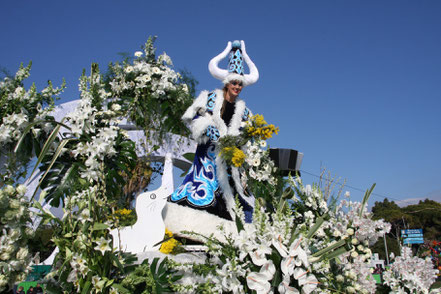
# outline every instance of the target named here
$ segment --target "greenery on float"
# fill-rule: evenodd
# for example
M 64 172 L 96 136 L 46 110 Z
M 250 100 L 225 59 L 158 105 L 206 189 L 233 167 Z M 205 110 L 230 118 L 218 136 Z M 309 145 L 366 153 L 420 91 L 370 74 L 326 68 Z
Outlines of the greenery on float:
M 54 89 L 51 84 L 39 94 L 33 85 L 28 92 L 23 89 L 22 80 L 29 76 L 30 65 L 26 68 L 21 67 L 15 78 L 6 78 L 1 83 L 1 95 L 0 106 L 2 123 L 1 160 L 7 159 L 6 173 L 2 171 L 2 177 L 15 186 L 17 179 L 25 177 L 26 165 L 36 153 L 37 158 L 32 174 L 36 174 L 39 169 L 43 175 L 34 192 L 34 196 L 41 190 L 40 201 L 50 202 L 54 206 L 62 205 L 64 214 L 60 220 L 34 199 L 32 203 L 38 211 L 41 226 L 53 230 L 52 241 L 58 248 L 52 271 L 48 277 L 48 293 L 70 293 L 77 292 L 116 293 L 125 289 L 120 282 L 134 269 L 133 256 L 117 252 L 112 243 L 111 229 L 137 220 L 132 212 L 121 214 L 135 194 L 149 183 L 154 169 L 145 169 L 146 163 L 136 157 L 135 144 L 118 125 L 121 117 L 127 117 L 145 131 L 150 141 L 143 144 L 148 155 L 165 139 L 167 133 L 187 134 L 183 125 L 177 126 L 182 111 L 191 103 L 196 83 L 189 74 L 180 75 L 171 69 L 171 60 L 165 53 L 156 59 L 153 39 L 149 39 L 144 49 L 145 58 L 140 58 L 133 62 L 152 68 L 151 79 L 157 82 L 141 91 L 135 76 L 142 72 L 117 71 L 133 65 L 126 63 L 121 67 L 113 66 L 115 76 L 136 85 L 130 90 L 116 93 L 110 84 L 121 80 L 103 79 L 97 64 L 92 64 L 89 77 L 84 71 L 80 79 L 80 101 L 76 110 L 58 123 L 48 115 L 53 109 L 54 101 L 62 89 Z M 19 275 L 2 271 L 1 280 L 7 281 L 6 289 L 24 278 L 25 270 Z M 19 236 L 21 241 L 16 243 L 24 250 L 28 238 L 24 233 Z M 165 91 L 154 97 L 149 93 L 155 85 Z M 29 208 L 19 204 L 19 208 L 24 214 L 29 215 Z M 1 215 L 8 218 L 4 223 L 11 226 L 9 212 Z M 145 105 L 154 105 L 156 110 L 147 109 Z M 32 259 L 27 256 L 25 268 Z M 14 170 L 18 165 L 22 170 Z M 130 282 L 124 284 L 130 288 Z M 8 199 L 13 199 L 7 192 Z M 138 57 L 143 54 L 135 53 Z

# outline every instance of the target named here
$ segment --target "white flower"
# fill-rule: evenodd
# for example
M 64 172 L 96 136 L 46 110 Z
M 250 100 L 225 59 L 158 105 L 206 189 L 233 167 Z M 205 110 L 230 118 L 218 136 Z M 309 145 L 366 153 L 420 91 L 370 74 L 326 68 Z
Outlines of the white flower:
M 300 293 L 296 288 L 289 286 L 290 278 L 289 276 L 284 276 L 284 278 L 278 287 L 278 291 L 282 294 L 298 294 Z
M 267 142 L 264 140 L 262 140 L 259 142 L 260 146 L 260 147 L 265 148 L 267 146 Z
M 136 51 L 134 54 L 134 56 L 139 58 L 140 57 L 143 55 L 143 52 L 139 51 Z
M 350 234 L 350 236 L 354 234 L 354 229 L 350 228 L 349 227 L 346 231 L 349 236 Z
M 267 276 L 268 278 L 268 276 L 262 273 L 251 272 L 246 278 L 248 287 L 253 290 L 254 290 L 259 294 L 266 294 L 270 291 L 271 285 L 268 281 Z
M 117 111 L 121 110 L 121 106 L 118 104 L 113 104 L 111 108 L 113 111 Z
M 125 71 L 126 73 L 130 73 L 133 72 L 134 69 L 133 66 L 130 66 L 126 67 Z
M 23 196 L 26 192 L 27 188 L 26 190 L 26 186 L 22 185 L 18 185 L 16 189 L 16 190 L 18 193 L 18 194 Z
M 343 282 L 344 281 L 344 277 L 342 275 L 338 275 L 337 274 L 336 279 L 338 282 Z
M 19 251 L 18 251 L 16 256 L 18 260 L 25 260 L 28 256 L 29 252 L 27 248 L 20 248 Z
M 155 74 L 160 74 L 161 72 L 161 70 L 157 67 L 153 67 L 152 71 L 154 75 Z
M 294 278 L 299 281 L 298 282 L 301 287 L 302 285 L 302 289 L 303 293 L 309 294 L 310 293 L 317 288 L 318 283 L 319 283 L 315 276 L 311 274 L 309 275 L 307 274 L 308 272 L 301 268 L 296 268 L 294 271 Z
M 95 241 L 98 245 L 93 249 L 101 251 L 102 254 L 104 255 L 106 251 L 111 251 L 112 249 L 109 244 L 111 240 L 106 240 L 106 239 L 102 237 L 97 241 Z

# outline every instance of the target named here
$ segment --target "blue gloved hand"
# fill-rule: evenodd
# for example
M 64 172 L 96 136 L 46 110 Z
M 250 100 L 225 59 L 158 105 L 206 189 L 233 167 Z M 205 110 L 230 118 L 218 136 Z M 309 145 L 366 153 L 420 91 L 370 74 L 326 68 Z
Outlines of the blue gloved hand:
M 219 139 L 220 135 L 219 130 L 215 127 L 210 125 L 206 130 L 206 134 L 212 141 L 217 142 Z

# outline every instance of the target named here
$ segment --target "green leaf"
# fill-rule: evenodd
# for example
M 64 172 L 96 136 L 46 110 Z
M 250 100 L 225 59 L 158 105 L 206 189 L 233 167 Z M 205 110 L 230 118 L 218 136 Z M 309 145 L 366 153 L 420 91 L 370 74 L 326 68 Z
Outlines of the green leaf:
M 67 143 L 72 140 L 75 140 L 73 139 L 64 139 L 59 145 L 55 153 L 54 154 L 49 166 L 46 171 L 41 178 L 38 185 L 35 190 L 31 198 L 32 199 L 34 198 L 37 191 L 43 181 L 48 173 L 49 173 L 56 160 L 59 156 L 61 154 L 62 150 Z M 39 157 L 39 158 L 35 167 L 37 167 L 38 164 L 39 166 L 39 160 L 41 163 L 42 157 L 42 153 Z
M 313 254 L 312 256 L 317 257 L 319 257 L 333 250 L 346 244 L 346 242 L 345 240 L 341 240 Z
M 91 285 L 91 282 L 89 281 L 87 281 L 84 286 L 82 293 L 83 294 L 87 294 L 89 293 L 89 289 Z
M 156 272 L 157 264 L 159 260 L 160 259 L 156 257 L 156 259 L 155 257 L 150 265 L 150 268 L 153 273 Z
M 240 232 L 244 229 L 244 225 L 241 219 L 236 215 L 235 217 L 235 221 L 236 227 L 238 232 Z
M 361 207 L 360 208 L 359 216 L 362 217 L 363 211 L 365 207 L 372 192 L 376 185 L 376 183 L 374 183 L 369 190 L 367 190 L 363 198 Z
M 193 162 L 195 157 L 195 153 L 186 153 L 182 155 L 184 158 L 191 162 Z
M 104 230 L 108 228 L 109 228 L 109 226 L 103 223 L 95 223 L 93 226 L 93 230 Z
M 349 251 L 346 247 L 342 247 L 332 252 L 327 256 L 325 257 L 330 260 L 331 259 L 333 259 Z
M 322 217 L 318 218 L 315 224 L 309 231 L 307 235 L 308 240 L 309 239 L 314 236 L 315 232 L 316 233 L 323 223 L 325 219 L 325 216 L 320 216 Z

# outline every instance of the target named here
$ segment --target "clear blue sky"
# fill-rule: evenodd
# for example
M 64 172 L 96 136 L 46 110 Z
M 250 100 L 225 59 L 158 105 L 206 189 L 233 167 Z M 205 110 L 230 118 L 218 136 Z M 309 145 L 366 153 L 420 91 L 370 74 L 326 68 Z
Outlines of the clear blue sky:
M 176 69 L 187 68 L 199 82 L 198 90 L 219 88 L 220 83 L 210 76 L 207 67 L 208 61 L 223 50 L 228 40 L 242 39 L 246 41 L 247 51 L 260 70 L 261 77 L 257 84 L 244 89 L 241 95 L 253 112 L 263 114 L 268 121 L 280 127 L 280 134 L 270 141 L 271 146 L 296 149 L 305 154 L 302 169 L 313 174 L 320 174 L 320 166 L 325 166 L 334 175 L 347 179 L 348 186 L 366 189 L 373 183 L 377 183 L 376 193 L 395 199 L 428 198 L 441 200 L 441 1 L 328 0 L 318 1 L 165 1 L 1 1 L 0 6 L 2 33 L 0 51 L 0 65 L 14 73 L 21 62 L 34 61 L 30 81 L 35 81 L 40 90 L 49 78 L 57 85 L 65 77 L 68 87 L 62 96 L 64 102 L 78 98 L 77 84 L 83 68 L 89 70 L 91 62 L 98 62 L 104 70 L 108 62 L 119 60 L 118 52 L 133 52 L 139 49 L 149 35 L 157 35 L 158 53 L 165 51 L 172 57 Z M 354 199 L 361 199 L 362 192 L 349 188 Z M 303 173 L 304 182 L 310 183 L 318 179 Z M 383 199 L 379 195 L 374 195 L 370 202 Z

